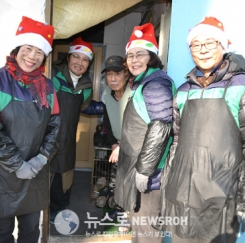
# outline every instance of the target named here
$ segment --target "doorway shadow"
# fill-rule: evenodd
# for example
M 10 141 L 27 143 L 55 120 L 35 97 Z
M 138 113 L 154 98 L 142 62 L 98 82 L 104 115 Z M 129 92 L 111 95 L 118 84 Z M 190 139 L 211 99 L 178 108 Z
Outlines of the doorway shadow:
M 103 209 L 99 208 L 94 205 L 94 201 L 91 197 L 92 187 L 91 183 L 92 181 L 92 171 L 74 170 L 74 179 L 73 184 L 71 190 L 70 204 L 66 208 L 72 211 L 78 216 L 79 220 L 79 226 L 77 230 L 71 235 L 85 235 L 88 233 L 103 231 L 103 226 L 99 225 L 98 224 L 95 229 L 95 224 L 89 224 L 88 221 L 89 221 L 88 217 L 97 218 L 99 221 L 103 216 Z M 61 235 L 56 229 L 54 224 L 50 223 L 50 235 Z

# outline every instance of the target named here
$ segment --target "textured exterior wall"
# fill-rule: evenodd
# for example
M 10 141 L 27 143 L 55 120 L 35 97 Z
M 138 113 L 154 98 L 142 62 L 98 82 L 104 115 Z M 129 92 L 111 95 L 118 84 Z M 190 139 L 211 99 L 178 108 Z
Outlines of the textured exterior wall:
M 34 19 L 40 21 L 45 21 L 45 8 L 46 0 L 1 0 L 0 15 L 0 24 L 1 28 L 0 43 L 0 68 L 4 65 L 6 60 L 6 56 L 11 52 L 11 50 L 15 48 L 14 41 L 14 37 L 18 26 L 20 22 L 23 15 Z

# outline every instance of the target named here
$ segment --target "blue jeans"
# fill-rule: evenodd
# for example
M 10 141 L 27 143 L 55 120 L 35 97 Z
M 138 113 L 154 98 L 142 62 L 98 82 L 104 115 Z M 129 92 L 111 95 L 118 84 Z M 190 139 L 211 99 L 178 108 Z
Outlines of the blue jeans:
M 39 238 L 40 231 L 39 230 L 39 226 L 40 212 L 36 212 L 38 213 L 33 213 L 24 215 L 16 216 L 16 217 L 18 221 L 18 236 L 17 243 L 37 243 Z M 14 237 L 12 234 L 14 230 L 15 226 L 15 217 L 12 217 L 8 218 L 4 218 L 0 219 L 0 243 L 14 243 Z

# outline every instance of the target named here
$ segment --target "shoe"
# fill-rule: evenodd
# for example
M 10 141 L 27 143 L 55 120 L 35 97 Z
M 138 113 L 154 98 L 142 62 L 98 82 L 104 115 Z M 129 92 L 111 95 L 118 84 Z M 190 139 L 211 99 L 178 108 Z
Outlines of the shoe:
M 112 173 L 111 172 L 110 177 L 114 179 L 115 177 L 116 179 L 116 173 Z
M 109 185 L 110 188 L 113 189 L 115 188 L 115 183 L 114 182 L 110 182 Z
M 110 188 L 108 186 L 104 186 L 100 191 L 97 199 L 96 200 L 96 206 L 99 207 L 104 207 L 106 205 L 108 197 L 110 192 Z
M 110 212 L 109 213 L 109 218 L 114 220 L 115 219 L 117 218 L 119 212 L 116 208 L 114 211 Z
M 117 204 L 114 199 L 114 191 L 111 191 L 110 195 L 109 193 L 108 202 L 107 201 L 108 205 L 109 208 L 118 210 L 120 212 L 124 212 L 124 209 Z
M 99 194 L 99 192 L 94 191 L 91 195 L 91 199 L 97 199 Z
M 62 211 L 60 210 L 56 210 L 58 211 L 54 211 L 50 212 L 50 223 L 53 224 L 54 224 L 55 219 L 58 213 Z
M 106 205 L 107 199 L 105 196 L 99 196 L 96 200 L 96 206 L 100 208 L 102 208 Z
M 99 191 L 106 186 L 107 182 L 105 177 L 102 177 L 98 179 L 95 186 L 96 186 L 98 191 Z
M 114 208 L 117 206 L 118 206 L 114 199 L 114 196 L 110 196 L 112 197 L 109 197 L 108 202 L 108 206 L 113 209 Z
M 111 175 L 112 177 L 112 175 L 115 176 L 117 171 L 117 163 L 114 163 L 112 167 L 111 172 L 112 172 Z
M 111 177 L 110 179 L 110 183 L 111 182 L 115 183 L 116 179 L 116 178 Z

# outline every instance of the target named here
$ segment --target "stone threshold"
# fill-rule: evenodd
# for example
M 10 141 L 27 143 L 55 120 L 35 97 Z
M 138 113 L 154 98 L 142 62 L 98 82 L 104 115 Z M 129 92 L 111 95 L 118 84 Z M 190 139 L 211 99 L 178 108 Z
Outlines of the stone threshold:
M 119 243 L 131 243 L 131 235 L 116 235 L 110 234 L 112 235 L 107 234 L 109 235 L 101 235 L 83 236 L 71 236 L 73 235 L 65 236 L 50 236 L 49 239 L 49 243 L 76 243 L 80 242 L 89 243 L 96 243 L 100 242 L 104 243 L 108 242 Z

